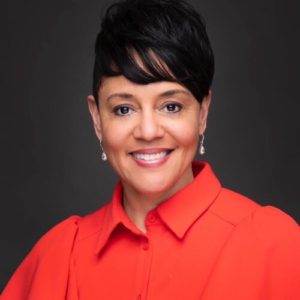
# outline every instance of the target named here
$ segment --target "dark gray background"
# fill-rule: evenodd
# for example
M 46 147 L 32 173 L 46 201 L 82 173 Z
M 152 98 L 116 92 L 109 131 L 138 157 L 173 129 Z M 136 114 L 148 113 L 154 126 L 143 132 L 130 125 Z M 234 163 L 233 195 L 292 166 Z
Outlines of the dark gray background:
M 86 95 L 90 93 L 93 56 L 93 46 L 102 10 L 111 1 L 55 0 L 48 1 L 32 0 L 1 0 L 0 32 L 1 78 L 1 163 L 0 167 L 1 191 L 1 208 L 0 289 L 39 237 L 53 225 L 72 214 L 83 215 L 96 209 L 109 200 L 114 185 L 117 179 L 107 164 L 101 161 L 99 147 L 93 131 L 86 104 Z M 300 150 L 299 137 L 300 130 L 299 109 L 299 57 L 300 49 L 299 36 L 300 22 L 298 1 L 244 0 L 193 1 L 205 17 L 216 57 L 216 73 L 213 89 L 213 101 L 206 138 L 207 160 L 211 163 L 224 185 L 248 196 L 263 204 L 276 205 L 300 222 L 299 185 Z

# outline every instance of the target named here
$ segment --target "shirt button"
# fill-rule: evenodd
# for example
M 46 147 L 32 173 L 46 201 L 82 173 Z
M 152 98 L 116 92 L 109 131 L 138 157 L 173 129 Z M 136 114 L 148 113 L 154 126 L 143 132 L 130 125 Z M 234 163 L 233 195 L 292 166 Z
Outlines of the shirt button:
M 149 223 L 155 223 L 157 219 L 155 215 L 153 214 L 155 213 L 151 213 L 149 214 L 147 219 Z
M 149 243 L 148 242 L 144 242 L 142 245 L 142 249 L 145 251 L 149 250 Z

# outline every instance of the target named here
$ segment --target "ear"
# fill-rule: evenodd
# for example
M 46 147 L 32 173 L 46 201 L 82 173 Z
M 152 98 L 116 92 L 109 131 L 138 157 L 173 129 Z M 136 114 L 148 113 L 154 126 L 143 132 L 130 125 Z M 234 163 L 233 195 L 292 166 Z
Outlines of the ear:
M 200 105 L 200 110 L 199 121 L 200 119 L 199 128 L 199 135 L 202 135 L 205 131 L 207 123 L 207 119 L 210 105 L 212 96 L 211 89 L 208 94 L 204 97 L 201 104 Z
M 89 111 L 90 112 L 96 134 L 99 140 L 101 140 L 102 136 L 101 129 L 101 123 L 99 109 L 98 107 L 95 99 L 94 96 L 90 95 L 87 98 L 87 100 Z

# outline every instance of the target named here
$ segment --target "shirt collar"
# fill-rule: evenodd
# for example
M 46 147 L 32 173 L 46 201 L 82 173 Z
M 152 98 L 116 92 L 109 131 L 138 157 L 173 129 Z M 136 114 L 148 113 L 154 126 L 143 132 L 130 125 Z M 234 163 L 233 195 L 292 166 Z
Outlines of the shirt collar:
M 205 162 L 194 162 L 193 164 L 194 180 L 181 190 L 162 203 L 155 209 L 158 214 L 166 226 L 179 238 L 183 238 L 188 229 L 197 219 L 203 215 L 215 200 L 221 189 L 220 183 L 214 174 L 209 164 Z M 126 214 L 122 205 L 122 184 L 119 182 L 115 189 L 111 202 L 107 204 L 104 213 L 104 217 L 98 241 L 96 247 L 95 252 L 98 253 L 103 249 L 109 239 L 112 232 L 119 226 L 124 226 L 135 234 L 140 235 L 144 235 L 141 231 L 135 227 Z
M 220 183 L 214 174 L 209 164 L 205 162 L 194 162 L 193 164 L 194 180 L 188 185 L 159 206 L 157 208 L 157 212 L 163 221 L 178 238 L 183 238 L 190 226 L 200 217 L 205 213 L 217 197 L 221 189 Z
M 102 227 L 100 231 L 98 240 L 96 246 L 95 253 L 98 254 L 104 248 L 110 237 L 113 231 L 119 226 L 123 226 L 127 228 L 131 231 L 136 234 L 142 234 L 138 229 L 130 220 L 123 208 L 122 202 L 122 198 L 123 190 L 121 182 L 119 182 L 116 187 L 114 191 L 112 199 L 104 208 L 104 214 L 103 218 Z

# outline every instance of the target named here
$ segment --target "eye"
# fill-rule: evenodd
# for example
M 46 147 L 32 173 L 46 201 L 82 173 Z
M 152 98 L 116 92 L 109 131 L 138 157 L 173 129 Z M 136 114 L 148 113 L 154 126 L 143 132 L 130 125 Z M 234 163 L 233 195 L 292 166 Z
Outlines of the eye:
M 129 114 L 133 113 L 133 109 L 125 105 L 121 105 L 123 106 L 118 106 L 113 109 L 114 114 L 119 115 L 117 116 L 122 116 L 131 115 Z
M 179 104 L 177 103 L 169 103 L 165 105 L 163 109 L 167 112 L 172 113 L 174 113 L 179 112 L 182 108 L 183 107 Z

